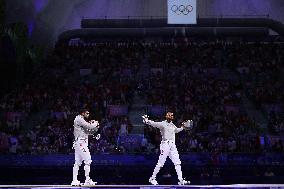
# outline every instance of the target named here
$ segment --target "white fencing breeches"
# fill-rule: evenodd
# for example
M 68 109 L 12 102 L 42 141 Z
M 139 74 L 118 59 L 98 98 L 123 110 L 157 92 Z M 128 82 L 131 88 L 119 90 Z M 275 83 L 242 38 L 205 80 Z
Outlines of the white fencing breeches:
M 163 167 L 166 160 L 168 156 L 174 164 L 175 166 L 176 171 L 179 178 L 180 179 L 182 179 L 181 165 L 180 167 L 181 162 L 179 157 L 179 153 L 178 152 L 174 141 L 169 140 L 167 141 L 162 141 L 160 147 L 160 154 L 158 162 L 153 172 L 152 178 L 156 178 L 156 176 L 161 168 L 162 167 Z
M 90 167 L 91 162 L 92 162 L 90 153 L 88 147 L 88 140 L 86 139 L 80 139 L 80 138 L 76 141 L 74 142 L 75 156 L 75 163 L 73 169 L 73 180 L 77 180 L 77 179 L 79 168 L 84 160 L 85 166 L 84 165 L 85 174 L 86 179 L 89 179 Z

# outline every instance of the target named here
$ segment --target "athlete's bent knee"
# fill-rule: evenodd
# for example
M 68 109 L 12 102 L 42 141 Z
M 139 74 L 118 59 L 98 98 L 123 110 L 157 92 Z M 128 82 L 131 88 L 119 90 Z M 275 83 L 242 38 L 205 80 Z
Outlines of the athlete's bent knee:
M 91 159 L 90 160 L 86 160 L 83 162 L 87 165 L 90 165 L 92 161 Z
M 74 166 L 75 167 L 76 166 L 80 167 L 82 163 L 83 162 L 75 161 Z

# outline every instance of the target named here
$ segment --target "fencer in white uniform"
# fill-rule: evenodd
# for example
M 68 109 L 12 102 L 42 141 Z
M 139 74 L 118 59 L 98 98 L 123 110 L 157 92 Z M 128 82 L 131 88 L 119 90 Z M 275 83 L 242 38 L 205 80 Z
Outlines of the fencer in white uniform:
M 88 148 L 88 136 L 93 134 L 98 131 L 99 125 L 98 121 L 92 120 L 88 122 L 84 119 L 89 117 L 89 111 L 85 109 L 82 109 L 79 115 L 77 115 L 74 121 L 74 141 L 73 146 L 75 150 L 75 162 L 73 168 L 73 180 L 71 184 L 73 186 L 78 186 L 82 184 L 78 181 L 78 174 L 79 168 L 84 160 L 84 164 L 85 175 L 86 179 L 84 184 L 82 185 L 94 185 L 97 183 L 93 181 L 92 180 L 89 175 L 90 171 L 90 165 L 92 161 L 91 158 L 90 152 Z
M 144 123 L 154 127 L 159 128 L 161 133 L 162 139 L 160 146 L 160 154 L 158 162 L 154 170 L 152 175 L 149 180 L 150 183 L 154 185 L 158 185 L 158 183 L 156 179 L 156 176 L 161 168 L 162 168 L 168 156 L 174 164 L 175 165 L 175 169 L 177 173 L 179 181 L 178 184 L 181 185 L 190 184 L 190 181 L 186 181 L 182 176 L 181 165 L 181 163 L 175 142 L 175 134 L 178 133 L 184 129 L 183 123 L 181 128 L 176 127 L 173 123 L 172 120 L 173 122 L 174 117 L 172 112 L 167 112 L 166 115 L 166 120 L 161 122 L 156 122 L 149 120 L 147 115 L 142 116 L 143 120 Z

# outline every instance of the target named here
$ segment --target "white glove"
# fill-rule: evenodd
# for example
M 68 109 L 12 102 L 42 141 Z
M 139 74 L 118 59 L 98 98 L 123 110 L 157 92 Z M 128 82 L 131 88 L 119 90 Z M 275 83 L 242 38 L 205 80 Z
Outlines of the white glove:
M 144 115 L 142 116 L 143 122 L 143 123 L 147 124 L 149 122 L 149 118 L 148 115 Z
M 191 129 L 193 126 L 193 120 L 187 120 L 187 121 L 182 123 L 182 126 L 187 129 Z
M 97 134 L 95 137 L 96 140 L 99 140 L 101 136 L 100 134 Z
M 92 126 L 99 127 L 99 122 L 95 120 L 91 120 L 90 122 Z

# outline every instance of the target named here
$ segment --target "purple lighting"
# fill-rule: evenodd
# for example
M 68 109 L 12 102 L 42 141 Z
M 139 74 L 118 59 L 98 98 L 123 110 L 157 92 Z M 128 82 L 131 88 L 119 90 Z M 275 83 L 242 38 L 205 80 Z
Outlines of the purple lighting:
M 34 20 L 33 20 L 29 22 L 28 25 L 28 35 L 30 38 L 34 29 Z
M 48 3 L 50 1 L 48 0 L 33 0 L 33 3 L 35 8 L 35 12 L 38 13 L 42 11 Z
M 269 14 L 269 10 L 271 9 L 271 4 L 269 1 L 263 0 L 240 0 L 236 1 L 230 0 L 215 0 L 209 5 L 212 7 L 211 10 L 212 11 L 207 14 L 218 15 L 264 15 Z

